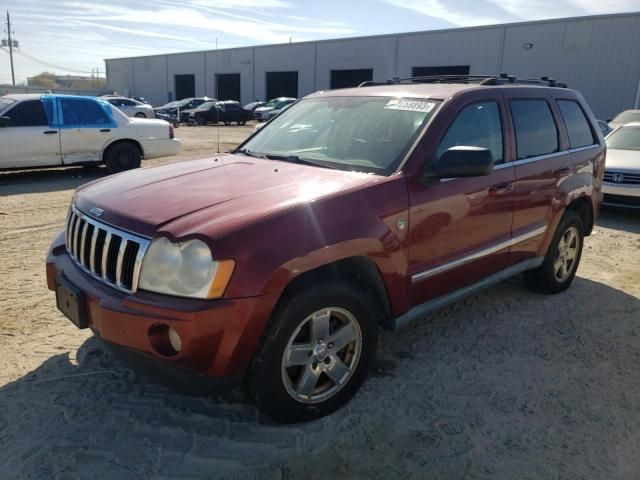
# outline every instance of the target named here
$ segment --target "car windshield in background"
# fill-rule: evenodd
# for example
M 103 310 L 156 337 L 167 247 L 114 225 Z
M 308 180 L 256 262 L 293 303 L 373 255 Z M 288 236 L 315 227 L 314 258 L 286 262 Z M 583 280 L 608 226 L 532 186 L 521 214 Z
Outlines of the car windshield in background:
M 217 103 L 212 101 L 213 102 L 206 102 L 197 107 L 198 110 L 208 110 L 213 107 Z
M 388 174 L 394 170 L 410 148 L 421 129 L 436 109 L 440 102 L 436 100 L 381 97 L 327 97 L 302 100 L 271 121 L 267 128 L 261 130 L 243 145 L 240 151 L 247 151 L 259 155 L 298 158 L 306 163 L 313 162 L 340 169 L 375 173 Z
M 640 150 L 640 126 L 626 126 L 620 128 L 609 135 L 606 140 L 607 147 L 611 149 L 632 150 Z
M 626 111 L 617 115 L 612 121 L 616 123 L 627 123 L 636 122 L 640 121 L 640 111 Z
M 0 112 L 1 112 L 7 109 L 11 104 L 15 103 L 15 100 L 8 98 L 0 98 Z

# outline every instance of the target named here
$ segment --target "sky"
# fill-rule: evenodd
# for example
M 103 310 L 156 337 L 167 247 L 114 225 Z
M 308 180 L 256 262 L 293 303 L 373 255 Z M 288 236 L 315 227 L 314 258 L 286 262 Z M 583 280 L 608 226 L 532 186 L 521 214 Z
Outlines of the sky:
M 61 74 L 90 75 L 95 68 L 104 75 L 104 59 L 165 53 L 214 49 L 217 41 L 220 48 L 414 31 L 439 29 L 598 14 L 627 12 L 640 10 L 639 0 L 151 0 L 102 0 L 0 0 L 0 13 L 5 24 L 5 10 L 9 10 L 15 39 L 19 41 L 20 47 L 14 56 L 17 83 L 45 70 Z M 9 83 L 11 78 L 8 52 L 0 46 L 0 83 Z M 6 39 L 6 25 L 0 31 Z

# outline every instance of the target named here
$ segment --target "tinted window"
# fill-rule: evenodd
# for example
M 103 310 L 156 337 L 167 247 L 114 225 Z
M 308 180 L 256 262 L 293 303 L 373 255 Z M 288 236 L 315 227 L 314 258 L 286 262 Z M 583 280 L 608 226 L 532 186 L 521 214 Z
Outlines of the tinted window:
M 568 100 L 559 100 L 558 104 L 562 113 L 569 138 L 571 148 L 586 146 L 594 144 L 595 142 L 591 129 L 582 109 L 577 102 Z
M 498 104 L 494 101 L 487 101 L 472 104 L 465 107 L 459 112 L 438 147 L 437 154 L 438 159 L 450 148 L 456 146 L 475 146 L 489 149 L 493 156 L 495 165 L 503 162 L 503 145 L 502 128 Z
M 524 159 L 540 155 L 552 153 L 558 151 L 558 135 L 556 126 L 550 109 L 548 103 L 544 100 L 532 99 L 534 100 L 515 100 L 510 102 L 511 111 L 513 119 L 515 131 L 517 148 L 517 159 Z
M 133 101 L 125 99 L 112 99 L 108 101 L 113 105 L 120 107 L 121 106 L 134 106 L 136 105 Z
M 6 113 L 6 116 L 10 117 L 9 125 L 14 127 L 31 126 L 47 126 L 48 122 L 41 100 L 35 100 L 33 101 L 27 101 L 20 103 Z
M 110 120 L 108 116 L 101 106 L 96 102 L 92 100 L 76 99 L 61 99 L 60 102 L 63 114 L 63 121 L 65 125 L 102 125 L 109 124 Z

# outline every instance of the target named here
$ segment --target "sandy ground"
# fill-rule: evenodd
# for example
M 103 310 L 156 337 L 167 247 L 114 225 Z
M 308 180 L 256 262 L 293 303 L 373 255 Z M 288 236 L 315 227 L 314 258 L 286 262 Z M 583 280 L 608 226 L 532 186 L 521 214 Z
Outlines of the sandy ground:
M 45 286 L 44 257 L 50 241 L 62 224 L 74 187 L 105 174 L 102 168 L 17 172 L 0 175 L 0 479 L 150 478 L 299 479 L 351 478 L 376 479 L 640 479 L 640 212 L 603 211 L 593 236 L 588 238 L 578 276 L 569 292 L 549 297 L 529 292 L 516 277 L 395 333 L 383 332 L 375 371 L 348 407 L 326 418 L 299 426 L 277 426 L 260 417 L 237 390 L 215 398 L 183 397 L 139 377 L 104 351 L 88 332 L 78 330 L 56 310 L 54 296 Z M 176 130 L 185 143 L 182 156 L 148 162 L 155 165 L 215 153 L 217 130 L 212 126 Z M 222 151 L 240 141 L 252 127 L 221 127 Z

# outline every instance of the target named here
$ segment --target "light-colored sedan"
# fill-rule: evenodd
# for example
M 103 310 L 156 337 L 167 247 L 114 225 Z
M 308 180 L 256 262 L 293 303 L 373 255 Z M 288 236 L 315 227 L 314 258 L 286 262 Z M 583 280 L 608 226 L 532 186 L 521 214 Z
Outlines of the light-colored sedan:
M 640 122 L 633 122 L 616 129 L 606 138 L 607 150 L 603 187 L 604 205 L 620 206 L 632 208 L 640 208 Z
M 63 95 L 16 94 L 0 97 L 0 169 L 14 169 L 34 167 L 58 167 L 72 165 L 92 165 L 104 163 L 109 171 L 113 173 L 139 167 L 142 160 L 179 154 L 181 142 L 174 138 L 173 128 L 167 122 L 156 119 L 129 118 L 117 108 L 101 98 Z
M 613 129 L 629 123 L 636 122 L 640 122 L 640 109 L 629 109 L 631 110 L 626 110 L 616 115 L 613 119 L 609 120 L 608 125 Z
M 152 106 L 130 98 L 115 96 L 103 96 L 101 98 L 107 101 L 112 105 L 116 107 L 130 117 L 145 118 L 155 118 L 155 113 Z
M 284 97 L 279 97 L 269 101 L 265 105 L 254 110 L 254 116 L 256 120 L 261 121 L 266 121 L 274 117 L 286 108 L 296 102 L 298 100 L 296 98 Z

